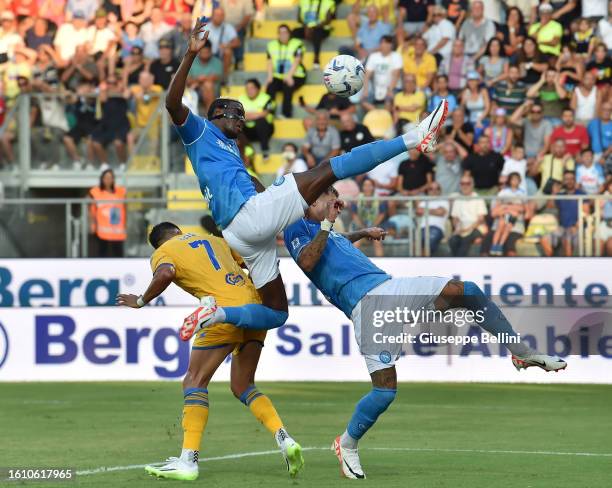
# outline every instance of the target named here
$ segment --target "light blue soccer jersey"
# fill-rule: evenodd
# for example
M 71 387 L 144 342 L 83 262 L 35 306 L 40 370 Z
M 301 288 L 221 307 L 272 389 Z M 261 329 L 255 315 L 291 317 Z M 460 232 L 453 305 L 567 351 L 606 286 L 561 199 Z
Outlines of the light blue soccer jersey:
M 217 225 L 223 229 L 229 225 L 244 203 L 257 194 L 255 186 L 242 161 L 239 150 L 235 141 L 226 137 L 216 126 L 205 119 L 189 111 L 186 121 L 182 126 L 175 126 L 180 136 L 195 173 L 198 178 L 201 191 L 204 196 L 209 202 L 212 215 Z
M 345 313 L 349 318 L 354 307 L 368 292 L 383 282 L 392 277 L 377 267 L 345 237 L 332 231 L 329 236 L 327 244 L 319 261 L 313 270 L 305 273 L 308 277 L 330 302 Z M 314 239 L 320 229 L 320 222 L 315 222 L 303 218 L 286 228 L 284 235 L 285 245 L 297 264 L 299 255 L 305 246 Z

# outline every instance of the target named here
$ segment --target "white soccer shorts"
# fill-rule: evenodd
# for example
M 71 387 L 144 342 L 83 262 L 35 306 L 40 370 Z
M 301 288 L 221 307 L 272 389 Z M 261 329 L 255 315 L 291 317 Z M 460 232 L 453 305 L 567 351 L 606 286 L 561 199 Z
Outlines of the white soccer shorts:
M 361 351 L 362 339 L 361 302 L 367 297 L 369 301 L 368 308 L 383 309 L 389 306 L 388 296 L 397 296 L 398 300 L 394 305 L 414 310 L 432 308 L 435 300 L 451 278 L 427 276 L 407 278 L 393 278 L 382 283 L 371 291 L 356 305 L 351 313 L 351 319 L 353 323 L 356 340 Z M 381 351 L 377 354 L 363 354 L 369 375 L 378 370 L 386 369 L 393 366 L 398 358 L 393 356 L 381 346 Z
M 308 205 L 299 192 L 293 173 L 275 179 L 277 180 L 263 192 L 251 197 L 242 207 L 229 225 L 223 231 L 223 235 L 229 246 L 242 256 L 248 268 L 255 287 L 259 289 L 276 278 L 279 274 L 276 235 L 281 232 L 288 226 L 303 217 Z

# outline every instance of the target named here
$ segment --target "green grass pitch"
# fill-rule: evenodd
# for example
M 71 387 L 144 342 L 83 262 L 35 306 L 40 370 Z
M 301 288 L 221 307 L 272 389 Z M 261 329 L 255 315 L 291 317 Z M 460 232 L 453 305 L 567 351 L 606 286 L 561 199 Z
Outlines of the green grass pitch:
M 397 400 L 362 441 L 361 458 L 368 480 L 341 480 L 336 459 L 328 448 L 335 436 L 343 430 L 355 403 L 370 387 L 365 383 L 262 383 L 257 386 L 272 398 L 290 433 L 308 450 L 304 454 L 306 467 L 294 481 L 287 476 L 282 458 L 277 452 L 273 438 L 230 393 L 227 383 L 216 383 L 209 388 L 211 412 L 201 451 L 200 478 L 192 485 L 211 487 L 324 487 L 355 484 L 390 487 L 475 488 L 503 487 L 606 488 L 612 487 L 612 387 L 591 385 L 461 384 L 400 383 Z M 180 453 L 181 431 L 180 426 L 181 394 L 180 383 L 0 383 L 0 466 L 68 466 L 82 471 L 103 467 L 122 467 L 160 461 Z M 142 487 L 177 485 L 182 482 L 152 479 L 140 467 L 122 470 L 78 475 L 76 483 L 38 483 L 34 486 Z M 255 455 L 217 459 L 247 452 Z M 0 482 L 1 486 L 16 486 L 20 484 Z

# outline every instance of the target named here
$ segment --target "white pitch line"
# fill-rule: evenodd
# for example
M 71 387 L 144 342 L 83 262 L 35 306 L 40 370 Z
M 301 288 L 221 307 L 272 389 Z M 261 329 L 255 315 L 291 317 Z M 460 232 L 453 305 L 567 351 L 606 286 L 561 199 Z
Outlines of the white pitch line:
M 406 452 L 436 452 L 459 453 L 498 454 L 523 455 L 569 456 L 600 457 L 612 457 L 612 453 L 569 452 L 545 451 L 527 451 L 505 450 L 463 449 L 429 448 L 387 447 L 364 447 L 363 449 L 368 450 Z M 199 461 L 200 463 L 269 455 L 278 454 L 279 450 L 269 450 L 267 451 L 262 451 L 239 453 L 201 459 Z M 132 465 L 104 467 L 100 467 L 88 470 L 77 471 L 76 474 L 82 476 L 111 472 L 145 468 L 145 464 Z M 303 447 L 302 451 L 329 450 L 329 447 Z M 154 465 L 162 463 L 150 463 Z

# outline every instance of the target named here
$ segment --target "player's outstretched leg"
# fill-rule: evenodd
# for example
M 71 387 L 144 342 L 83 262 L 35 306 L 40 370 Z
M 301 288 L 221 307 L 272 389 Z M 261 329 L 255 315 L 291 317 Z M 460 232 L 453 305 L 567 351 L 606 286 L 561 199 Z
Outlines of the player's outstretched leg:
M 450 280 L 443 289 L 435 303 L 438 309 L 444 310 L 450 308 L 464 307 L 474 312 L 484 312 L 484 321 L 479 325 L 492 335 L 503 334 L 508 334 L 504 337 L 517 337 L 516 333 L 505 316 L 496 304 L 486 296 L 483 292 L 474 282 L 466 281 Z M 512 354 L 512 361 L 517 370 L 524 369 L 529 367 L 536 366 L 547 371 L 558 371 L 567 368 L 567 363 L 562 358 L 539 353 L 522 342 L 504 344 Z
M 169 457 L 165 463 L 145 466 L 145 472 L 159 478 L 182 480 L 194 480 L 198 478 L 199 472 L 198 467 L 199 453 L 202 436 L 208 420 L 209 407 L 207 386 L 212 376 L 218 367 L 232 350 L 232 345 L 219 348 L 204 350 L 193 350 L 190 359 L 189 369 L 183 381 L 183 416 L 182 420 L 183 436 L 182 450 L 179 457 Z
M 358 451 L 358 442 L 363 436 L 374 424 L 382 413 L 386 411 L 395 398 L 397 389 L 396 368 L 392 366 L 371 372 L 373 389 L 358 402 L 345 432 L 334 440 L 332 447 L 339 461 L 342 476 L 353 479 L 364 479 L 366 476 L 361 466 Z M 366 358 L 368 369 L 372 369 L 373 363 Z M 380 367 L 383 363 L 379 363 L 373 367 Z
M 231 378 L 231 388 L 233 393 L 242 403 L 248 407 L 256 419 L 273 435 L 285 461 L 289 475 L 294 478 L 304 465 L 301 446 L 290 436 L 285 428 L 281 419 L 270 399 L 258 390 L 254 383 L 255 379 L 255 373 L 263 344 L 257 340 L 251 340 L 242 345 L 232 361 Z

